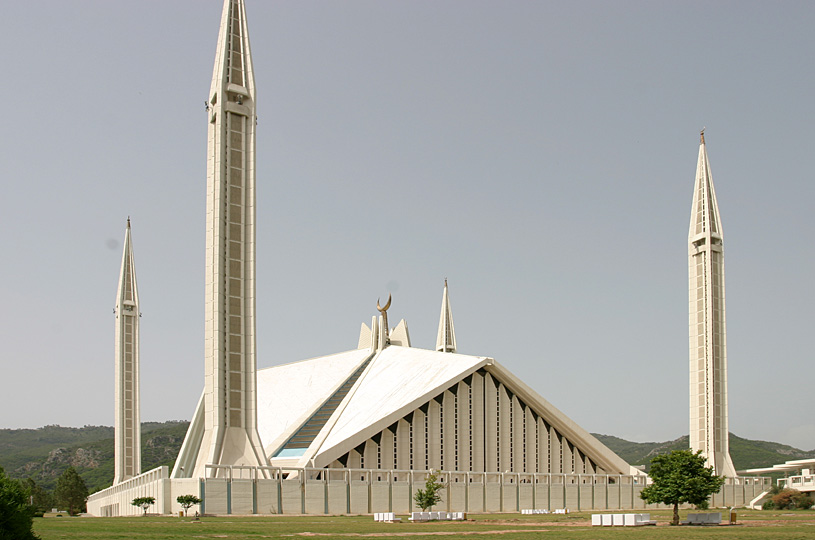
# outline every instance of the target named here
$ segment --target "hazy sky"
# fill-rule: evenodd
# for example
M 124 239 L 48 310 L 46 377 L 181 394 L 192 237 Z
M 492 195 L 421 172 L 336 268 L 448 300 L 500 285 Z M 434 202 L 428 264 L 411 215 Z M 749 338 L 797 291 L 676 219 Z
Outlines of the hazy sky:
M 726 262 L 730 429 L 739 436 L 815 448 L 810 381 L 815 273 L 813 151 L 815 140 L 815 3 L 777 2 L 287 1 L 246 0 L 258 96 L 257 181 L 258 363 L 261 368 L 355 348 L 361 322 L 370 323 L 377 299 L 392 294 L 391 322 L 407 319 L 414 347 L 434 347 L 444 278 L 448 278 L 459 352 L 494 357 L 586 429 L 639 441 L 675 439 L 688 431 L 687 236 L 700 130 L 703 126 L 723 222 Z M 190 419 L 203 386 L 206 110 L 222 1 L 29 1 L 3 6 L 0 162 L 4 190 L 0 202 L 0 427 L 113 424 L 114 306 L 126 217 L 131 216 L 141 307 L 142 420 Z

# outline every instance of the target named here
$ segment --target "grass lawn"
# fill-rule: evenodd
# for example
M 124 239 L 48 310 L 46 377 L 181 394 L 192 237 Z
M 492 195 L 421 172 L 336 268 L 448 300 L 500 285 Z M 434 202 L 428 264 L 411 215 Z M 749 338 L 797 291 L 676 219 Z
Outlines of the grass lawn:
M 650 512 L 659 523 L 657 527 L 590 527 L 590 513 L 557 515 L 482 514 L 469 516 L 467 522 L 440 522 L 410 523 L 402 515 L 403 522 L 395 524 L 375 523 L 371 516 L 331 516 L 205 517 L 196 522 L 191 518 L 159 517 L 85 518 L 41 518 L 34 521 L 35 531 L 42 540 L 104 540 L 113 539 L 156 540 L 189 538 L 204 539 L 226 538 L 231 539 L 289 538 L 317 537 L 321 539 L 367 537 L 404 537 L 411 540 L 436 539 L 452 536 L 471 536 L 475 539 L 499 538 L 503 540 L 548 538 L 589 539 L 680 539 L 684 540 L 707 539 L 815 539 L 815 511 L 759 511 L 739 510 L 739 524 L 735 526 L 669 527 L 670 511 Z

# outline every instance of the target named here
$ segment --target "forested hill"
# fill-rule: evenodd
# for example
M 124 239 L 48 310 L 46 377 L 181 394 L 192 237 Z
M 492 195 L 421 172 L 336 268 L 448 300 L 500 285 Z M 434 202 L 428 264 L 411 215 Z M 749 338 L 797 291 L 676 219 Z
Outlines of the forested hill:
M 114 428 L 105 426 L 89 426 L 75 428 L 51 425 L 36 429 L 0 429 L 0 464 L 9 476 L 22 479 L 29 477 L 46 490 L 53 490 L 57 479 L 69 466 L 73 466 L 82 477 L 91 493 L 111 485 L 114 473 Z M 142 424 L 142 472 L 163 465 L 172 466 L 185 436 L 189 421 L 170 421 L 162 423 L 148 422 Z
M 745 439 L 730 433 L 730 452 L 734 465 L 737 470 L 770 466 L 790 460 L 815 457 L 815 450 L 805 451 L 779 443 Z M 651 459 L 656 455 L 669 452 L 678 449 L 687 449 L 689 445 L 689 439 L 687 435 L 671 441 L 638 443 L 627 441 L 610 435 L 592 434 L 599 440 L 623 459 L 632 465 L 649 465 Z
M 114 472 L 114 428 L 104 426 L 87 426 L 80 428 L 62 427 L 53 425 L 35 429 L 0 429 L 0 464 L 10 476 L 22 479 L 29 477 L 46 490 L 53 490 L 57 479 L 69 466 L 73 466 L 82 477 L 91 493 L 111 485 Z M 142 423 L 142 470 L 146 471 L 162 465 L 172 466 L 182 443 L 189 423 L 185 421 L 172 421 L 163 423 Z M 804 451 L 779 443 L 749 440 L 730 434 L 731 457 L 737 469 L 771 466 L 788 460 L 815 457 L 815 451 Z M 594 434 L 600 441 L 631 465 L 647 465 L 653 456 L 676 449 L 686 449 L 688 445 L 687 435 L 672 441 L 641 443 L 627 441 L 610 435 Z

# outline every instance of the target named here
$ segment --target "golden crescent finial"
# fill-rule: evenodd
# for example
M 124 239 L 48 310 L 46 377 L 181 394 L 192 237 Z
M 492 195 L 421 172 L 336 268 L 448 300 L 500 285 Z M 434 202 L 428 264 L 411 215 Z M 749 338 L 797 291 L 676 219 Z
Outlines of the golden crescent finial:
M 391 294 L 389 294 L 389 298 L 384 307 L 380 307 L 379 299 L 377 299 L 377 310 L 381 312 L 386 312 L 389 308 L 391 304 L 392 300 L 392 298 Z
M 704 134 L 706 127 L 703 127 L 700 134 L 701 139 L 701 143 L 704 144 L 705 142 Z

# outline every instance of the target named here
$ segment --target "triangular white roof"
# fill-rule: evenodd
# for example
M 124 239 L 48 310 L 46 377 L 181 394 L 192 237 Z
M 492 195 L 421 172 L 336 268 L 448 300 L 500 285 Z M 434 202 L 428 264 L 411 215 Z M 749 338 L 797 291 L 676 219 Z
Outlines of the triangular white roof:
M 372 362 L 349 395 L 344 408 L 317 451 L 316 461 L 322 462 L 321 456 L 332 456 L 337 453 L 344 453 L 348 442 L 367 439 L 442 392 L 457 380 L 461 379 L 488 363 L 490 358 L 445 353 L 415 348 L 390 346 L 383 350 Z
M 634 474 L 629 465 L 510 372 L 491 358 L 433 351 L 409 347 L 389 346 L 379 352 L 366 348 L 265 369 L 258 372 L 258 422 L 260 434 L 267 453 L 276 465 L 324 467 L 478 370 L 483 368 L 524 399 L 527 404 L 566 437 L 590 453 L 593 460 L 606 470 Z M 321 428 L 309 446 L 286 457 L 274 457 L 298 431 L 334 394 L 360 366 L 365 366 L 359 377 Z
M 282 436 L 297 428 L 340 386 L 347 380 L 354 371 L 370 354 L 369 349 L 356 349 L 347 352 L 261 369 L 257 371 L 258 428 L 259 434 L 268 454 L 270 450 L 270 446 Z

